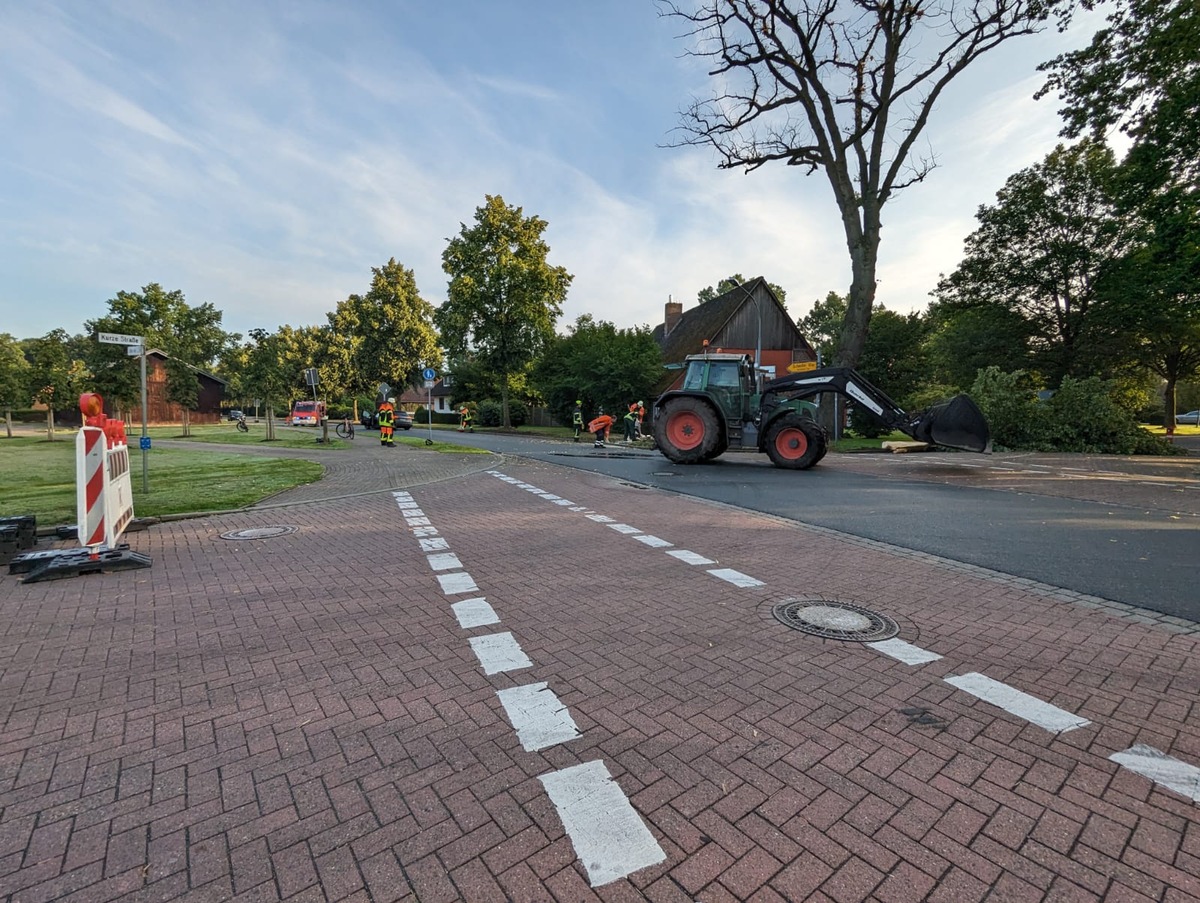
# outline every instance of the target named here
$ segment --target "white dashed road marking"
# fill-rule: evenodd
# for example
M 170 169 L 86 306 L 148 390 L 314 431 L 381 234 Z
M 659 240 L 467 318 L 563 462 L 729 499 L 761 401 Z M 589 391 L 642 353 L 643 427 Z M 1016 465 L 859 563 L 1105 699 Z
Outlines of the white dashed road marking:
M 486 674 L 488 675 L 532 667 L 532 663 L 510 632 L 501 633 L 469 638 L 469 642 Z
M 979 673 L 970 673 L 945 678 L 946 682 L 972 695 L 1053 733 L 1060 733 L 1090 724 L 1088 720 L 1059 708 Z
M 445 595 L 479 592 L 479 588 L 471 575 L 465 572 L 436 575 Z
M 611 523 L 606 525 L 619 533 L 628 535 L 641 533 L 641 530 L 633 526 L 621 523 Z
M 536 751 L 581 737 L 581 735 L 570 713 L 545 682 L 498 690 L 497 694 L 525 750 Z
M 447 539 L 440 537 L 419 540 L 422 551 L 427 552 L 431 552 L 439 550 L 444 550 L 449 548 Z
M 940 655 L 920 648 L 897 638 L 864 644 L 869 647 L 883 653 L 908 665 L 924 664 L 941 659 Z
M 500 619 L 492 607 L 483 596 L 451 604 L 452 609 L 461 628 L 465 629 L 498 623 Z
M 590 514 L 585 516 L 589 519 L 599 523 L 610 523 L 614 522 L 614 519 L 605 515 L 599 514 Z
M 663 548 L 672 546 L 673 543 L 650 534 L 640 534 L 633 537 L 636 540 L 643 543 L 648 546 L 655 548 Z
M 1195 802 L 1200 802 L 1200 768 L 1191 765 L 1169 756 L 1155 748 L 1139 744 L 1127 750 L 1108 756 L 1111 760 Z
M 739 587 L 747 587 L 765 586 L 764 582 L 733 569 L 726 568 L 709 570 L 706 572 Z
M 691 551 L 685 550 L 673 550 L 665 553 L 690 565 L 709 565 L 714 564 L 717 562 Z
M 457 569 L 462 568 L 462 565 L 456 554 L 448 552 L 444 553 L 427 555 L 428 561 L 431 567 L 434 571 Z
M 540 776 L 593 887 L 598 887 L 665 860 L 666 855 L 619 786 L 613 781 L 603 761 L 593 761 Z

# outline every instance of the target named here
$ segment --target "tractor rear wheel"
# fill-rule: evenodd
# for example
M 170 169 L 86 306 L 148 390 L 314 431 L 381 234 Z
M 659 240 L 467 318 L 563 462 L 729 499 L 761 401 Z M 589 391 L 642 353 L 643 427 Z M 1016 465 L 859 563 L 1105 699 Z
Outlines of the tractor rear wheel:
M 774 465 L 782 468 L 803 470 L 810 468 L 825 455 L 827 448 L 825 433 L 814 420 L 794 414 L 788 414 L 772 425 L 767 432 L 765 445 L 767 453 Z
M 710 405 L 699 398 L 685 396 L 671 399 L 665 402 L 661 411 L 655 419 L 655 438 L 659 449 L 671 462 L 686 464 L 700 463 L 716 456 L 721 444 L 722 430 L 718 417 Z

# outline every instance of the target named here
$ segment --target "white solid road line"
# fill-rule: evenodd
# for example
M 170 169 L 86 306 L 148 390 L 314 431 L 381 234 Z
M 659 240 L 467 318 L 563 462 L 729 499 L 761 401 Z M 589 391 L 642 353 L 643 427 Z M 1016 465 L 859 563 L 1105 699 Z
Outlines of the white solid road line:
M 604 763 L 597 760 L 546 774 L 540 777 L 593 887 L 598 887 L 665 860 L 666 855 L 619 786 L 613 780 Z
M 1125 751 L 1108 756 L 1111 760 L 1195 802 L 1200 802 L 1200 768 L 1191 765 L 1169 756 L 1153 747 L 1138 744 Z
M 525 751 L 536 751 L 581 737 L 579 730 L 568 710 L 548 687 L 546 682 L 531 684 L 498 690 L 497 694 L 514 728 Z
M 1060 733 L 1091 724 L 1088 720 L 1059 708 L 979 673 L 970 673 L 945 678 L 946 682 L 972 695 L 1053 733 Z
M 469 638 L 469 642 L 486 674 L 488 675 L 532 667 L 532 663 L 510 632 L 501 633 Z
M 490 604 L 483 596 L 454 603 L 451 607 L 461 628 L 466 629 L 498 623 L 500 619 Z
M 868 643 L 864 645 L 909 665 L 918 665 L 940 660 L 942 656 L 895 638 L 886 640 Z

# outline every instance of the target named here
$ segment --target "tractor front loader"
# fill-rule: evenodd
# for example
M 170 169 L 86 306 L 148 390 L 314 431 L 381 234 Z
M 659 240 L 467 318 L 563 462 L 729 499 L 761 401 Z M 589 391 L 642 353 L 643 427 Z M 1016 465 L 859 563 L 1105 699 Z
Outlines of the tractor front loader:
M 655 437 L 659 450 L 674 463 L 703 463 L 733 448 L 754 447 L 768 455 L 775 466 L 791 469 L 809 469 L 826 454 L 828 439 L 819 422 L 815 397 L 832 391 L 869 410 L 888 427 L 900 431 L 918 441 L 973 452 L 990 452 L 990 433 L 985 417 L 969 397 L 964 394 L 916 413 L 905 413 L 884 393 L 851 368 L 827 368 L 787 375 L 759 387 L 755 370 L 748 356 L 721 353 L 688 356 L 682 388 L 663 394 L 655 403 Z

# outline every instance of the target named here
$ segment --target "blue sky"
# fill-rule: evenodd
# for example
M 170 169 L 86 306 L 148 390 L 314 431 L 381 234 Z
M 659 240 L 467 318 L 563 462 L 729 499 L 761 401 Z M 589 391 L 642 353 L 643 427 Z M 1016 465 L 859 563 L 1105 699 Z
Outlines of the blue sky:
M 734 272 L 763 276 L 787 289 L 790 314 L 798 318 L 830 290 L 846 291 L 850 269 L 832 195 L 824 177 L 777 165 L 748 174 L 718 171 L 711 150 L 664 148 L 688 99 L 710 92 L 704 68 L 683 56 L 680 22 L 659 17 L 651 0 L 524 0 L 199 2 L 0 0 L 0 331 L 27 338 L 60 326 L 74 334 L 118 292 L 154 282 L 221 309 L 231 331 L 317 324 L 347 295 L 368 289 L 372 269 L 393 257 L 414 270 L 422 295 L 436 305 L 446 298 L 441 250 L 490 193 L 547 220 L 551 260 L 575 275 L 561 324 L 585 312 L 623 326 L 660 323 L 668 296 L 694 305 L 696 292 Z M 1041 82 L 1034 66 L 1084 38 L 1052 32 L 1008 44 L 954 85 L 935 113 L 922 150 L 938 155 L 939 169 L 885 208 L 877 301 L 896 311 L 921 309 L 940 274 L 954 269 L 979 204 L 990 203 L 1008 175 L 1041 159 L 1059 139 L 1054 102 L 1030 99 Z

